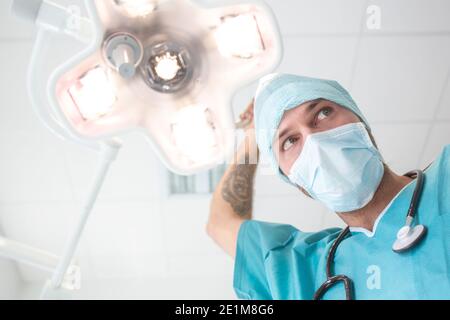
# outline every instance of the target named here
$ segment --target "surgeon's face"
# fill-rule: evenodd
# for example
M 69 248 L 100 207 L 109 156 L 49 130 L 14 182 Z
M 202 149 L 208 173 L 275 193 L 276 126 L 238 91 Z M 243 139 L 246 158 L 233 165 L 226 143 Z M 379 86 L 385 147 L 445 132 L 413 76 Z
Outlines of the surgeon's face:
M 285 112 L 282 119 L 273 144 L 273 149 L 281 170 L 287 176 L 292 166 L 300 154 L 307 137 L 311 134 L 329 130 L 346 124 L 360 122 L 361 120 L 351 111 L 333 102 L 321 99 L 308 102 Z

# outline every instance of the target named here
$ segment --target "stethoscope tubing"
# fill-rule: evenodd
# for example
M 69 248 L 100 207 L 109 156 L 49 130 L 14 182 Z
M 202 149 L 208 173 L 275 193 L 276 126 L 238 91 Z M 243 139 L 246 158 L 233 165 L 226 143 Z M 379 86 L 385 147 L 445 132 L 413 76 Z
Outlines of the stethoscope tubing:
M 413 195 L 410 204 L 408 211 L 407 217 L 414 218 L 415 216 L 416 211 L 418 203 L 420 202 L 420 198 L 422 193 L 424 182 L 424 175 L 422 171 L 420 170 L 414 170 L 405 174 L 405 176 L 412 178 L 412 177 L 416 176 L 417 180 Z
M 329 289 L 340 282 L 344 283 L 346 296 L 346 300 L 354 300 L 354 290 L 353 281 L 348 277 L 344 275 L 339 275 L 333 276 L 333 270 L 332 270 L 335 254 L 340 243 L 344 240 L 346 236 L 350 234 L 350 228 L 347 227 L 343 230 L 342 230 L 332 245 L 328 253 L 326 265 L 326 280 L 314 294 L 313 300 L 320 300 L 326 292 Z M 417 180 L 416 184 L 407 214 L 407 225 L 415 218 L 417 208 L 422 194 L 424 182 L 424 175 L 422 170 L 414 170 L 405 174 L 405 176 L 413 178 L 415 176 Z M 417 243 L 414 243 L 406 249 L 412 248 Z

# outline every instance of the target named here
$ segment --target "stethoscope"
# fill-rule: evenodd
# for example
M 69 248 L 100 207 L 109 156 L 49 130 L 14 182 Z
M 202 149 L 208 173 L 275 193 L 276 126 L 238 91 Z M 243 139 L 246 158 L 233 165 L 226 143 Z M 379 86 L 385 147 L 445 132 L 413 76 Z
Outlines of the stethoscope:
M 420 170 L 413 170 L 404 175 L 411 178 L 415 176 L 417 177 L 417 183 L 411 200 L 406 219 L 405 225 L 398 231 L 396 239 L 391 249 L 398 254 L 406 251 L 417 245 L 425 236 L 427 229 L 424 225 L 419 224 L 415 226 L 412 225 L 421 196 L 424 182 L 424 173 Z M 326 280 L 314 294 L 314 300 L 320 300 L 329 288 L 335 285 L 342 282 L 345 288 L 346 300 L 353 300 L 353 281 L 348 277 L 344 275 L 339 275 L 333 276 L 332 267 L 336 251 L 339 245 L 346 237 L 350 232 L 350 228 L 346 227 L 338 236 L 331 247 L 327 257 L 326 268 Z

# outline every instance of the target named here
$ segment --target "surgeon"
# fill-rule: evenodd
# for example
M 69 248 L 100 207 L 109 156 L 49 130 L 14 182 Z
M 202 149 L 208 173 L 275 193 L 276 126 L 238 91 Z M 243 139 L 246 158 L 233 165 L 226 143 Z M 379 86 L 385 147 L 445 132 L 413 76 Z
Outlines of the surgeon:
M 235 261 L 233 286 L 240 299 L 450 299 L 450 146 L 445 147 L 430 166 L 421 173 L 416 171 L 405 175 L 395 172 L 388 167 L 378 149 L 369 124 L 349 93 L 338 82 L 286 74 L 274 74 L 261 79 L 255 99 L 241 118 L 248 121 L 244 141 L 235 155 L 236 160 L 228 168 L 212 197 L 206 232 Z M 270 160 L 273 170 L 282 179 L 305 195 L 318 201 L 340 217 L 347 227 L 326 229 L 318 232 L 304 232 L 291 225 L 253 220 L 252 204 L 255 174 L 261 154 Z

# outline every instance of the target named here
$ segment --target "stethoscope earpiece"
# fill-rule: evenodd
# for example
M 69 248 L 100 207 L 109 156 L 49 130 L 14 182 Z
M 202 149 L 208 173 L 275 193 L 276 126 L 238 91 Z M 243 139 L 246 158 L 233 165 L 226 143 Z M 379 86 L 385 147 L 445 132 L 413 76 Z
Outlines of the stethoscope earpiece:
M 397 234 L 397 238 L 392 247 L 392 250 L 397 253 L 401 253 L 406 251 L 414 246 L 423 238 L 426 233 L 427 229 L 424 225 L 419 224 L 413 227 L 405 226 L 400 229 Z

